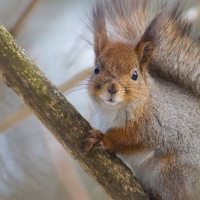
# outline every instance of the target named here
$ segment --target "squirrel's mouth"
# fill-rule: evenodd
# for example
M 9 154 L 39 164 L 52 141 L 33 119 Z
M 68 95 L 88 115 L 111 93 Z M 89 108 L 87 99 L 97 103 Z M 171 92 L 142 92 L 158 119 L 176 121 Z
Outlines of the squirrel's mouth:
M 103 101 L 107 102 L 112 103 L 117 103 L 116 99 L 115 101 L 112 97 L 110 98 L 108 98 Z
M 112 99 L 106 100 L 109 102 L 117 102 L 115 101 L 111 98 Z
M 107 106 L 111 106 L 112 107 L 117 106 L 120 102 L 117 101 L 112 98 L 108 98 L 110 99 L 104 99 L 103 101 Z
M 120 105 L 123 101 L 124 100 L 115 96 L 109 95 L 103 95 L 101 96 L 100 97 L 101 101 L 102 99 L 103 104 L 110 107 L 114 107 Z

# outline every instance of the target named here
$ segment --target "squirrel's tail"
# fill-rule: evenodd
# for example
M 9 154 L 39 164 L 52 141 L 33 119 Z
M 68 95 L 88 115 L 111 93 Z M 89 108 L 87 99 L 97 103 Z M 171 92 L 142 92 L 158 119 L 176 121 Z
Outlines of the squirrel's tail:
M 174 82 L 180 84 L 180 85 L 193 91 L 193 94 L 200 95 L 200 55 L 199 36 L 195 35 L 193 27 L 191 23 L 187 19 L 184 15 L 184 6 L 179 2 L 168 7 L 168 9 L 162 9 L 160 13 L 153 19 L 145 31 L 144 35 L 153 34 L 157 39 L 157 46 L 155 50 L 153 59 L 149 67 L 149 72 L 153 74 Z

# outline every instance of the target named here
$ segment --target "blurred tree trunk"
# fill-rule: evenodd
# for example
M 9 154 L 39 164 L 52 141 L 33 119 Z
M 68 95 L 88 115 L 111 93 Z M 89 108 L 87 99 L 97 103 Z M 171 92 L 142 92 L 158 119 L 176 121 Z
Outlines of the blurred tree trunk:
M 121 161 L 117 156 L 107 153 L 107 152 L 93 151 L 87 154 L 83 152 L 82 142 L 91 128 L 88 122 L 84 119 L 82 117 L 57 89 L 45 76 L 41 70 L 32 62 L 24 49 L 20 48 L 10 34 L 0 25 L 0 75 L 5 84 L 12 89 L 54 135 L 57 139 L 70 154 L 74 159 L 78 161 L 85 171 L 90 174 L 92 178 L 98 182 L 102 188 L 112 199 L 117 200 L 128 199 L 135 200 L 144 200 L 148 199 L 141 186 L 133 176 L 131 172 Z

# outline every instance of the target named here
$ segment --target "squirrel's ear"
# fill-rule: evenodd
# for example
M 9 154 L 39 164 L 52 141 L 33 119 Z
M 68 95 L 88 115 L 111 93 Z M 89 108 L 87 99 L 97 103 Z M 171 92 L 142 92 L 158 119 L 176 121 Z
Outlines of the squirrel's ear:
M 151 41 L 149 41 L 145 42 L 141 40 L 136 47 L 136 52 L 138 56 L 139 66 L 140 64 L 140 70 L 143 76 L 144 75 L 145 75 L 147 67 L 151 60 L 153 54 L 154 48 L 154 43 Z
M 98 57 L 100 53 L 107 44 L 108 43 L 108 39 L 106 27 L 106 23 L 105 14 L 102 6 L 98 0 L 94 8 L 93 9 L 93 13 L 92 24 L 93 28 L 94 42 L 94 48 L 95 56 Z

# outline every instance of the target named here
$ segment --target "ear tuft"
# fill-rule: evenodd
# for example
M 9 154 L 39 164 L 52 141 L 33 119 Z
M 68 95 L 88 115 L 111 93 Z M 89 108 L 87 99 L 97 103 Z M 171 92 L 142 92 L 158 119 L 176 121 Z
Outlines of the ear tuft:
M 107 44 L 108 43 L 108 39 L 106 25 L 106 18 L 105 14 L 104 7 L 100 1 L 97 1 L 95 7 L 93 9 L 93 13 L 92 24 L 93 28 L 94 42 L 94 48 L 95 56 L 98 57 L 100 53 Z

